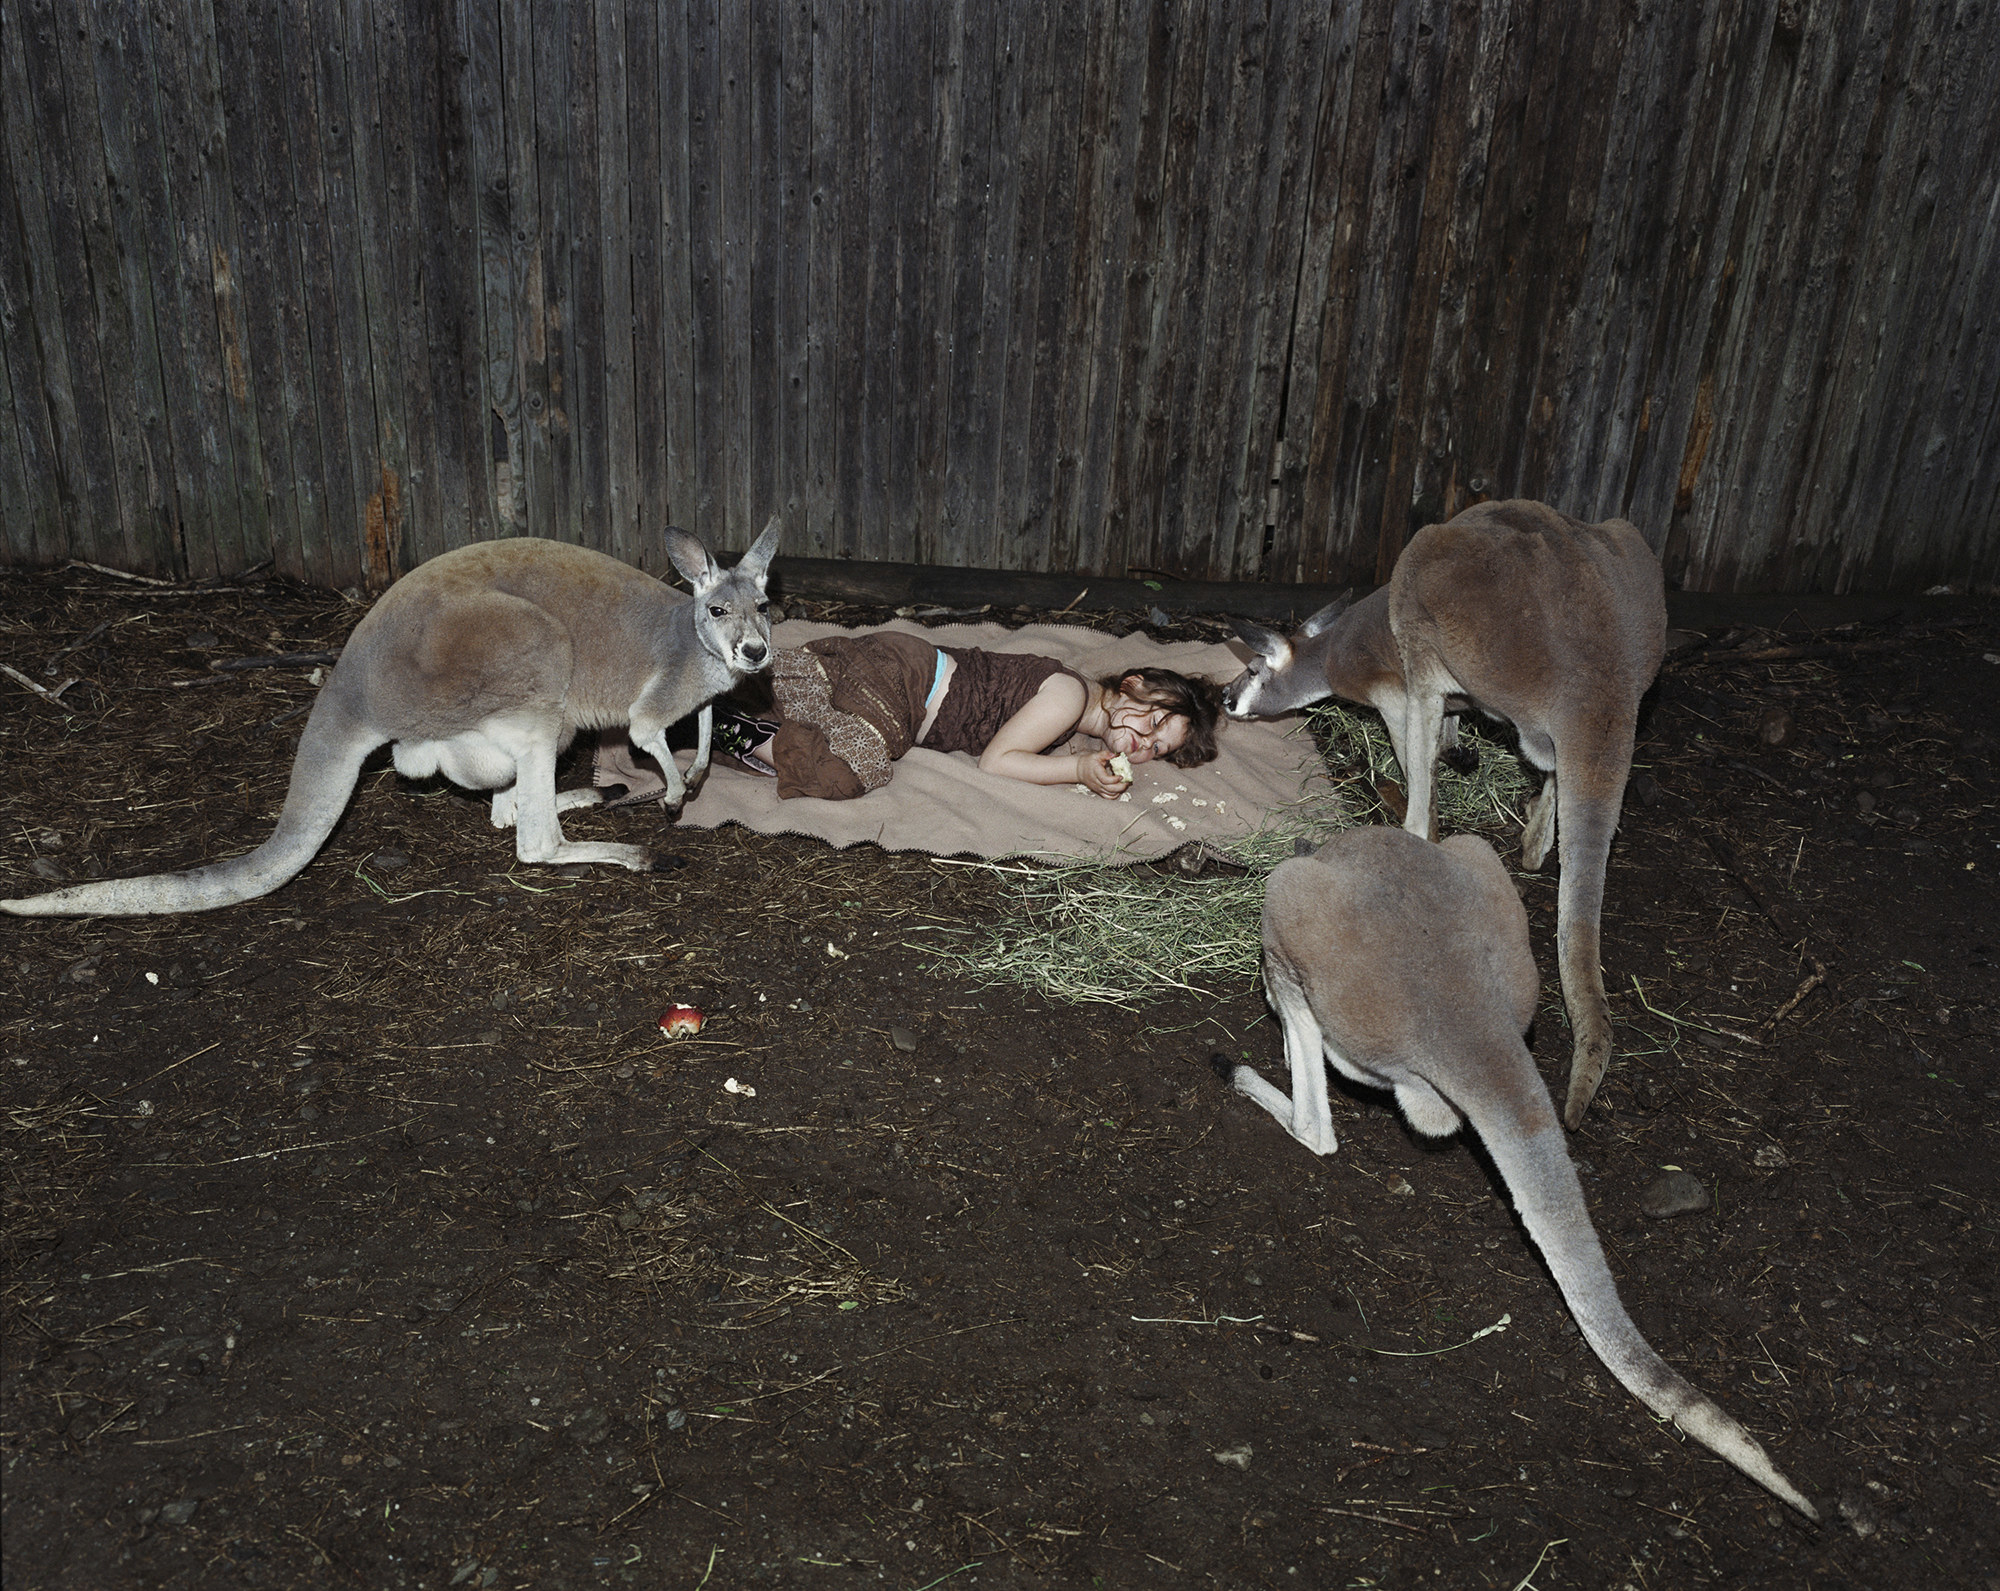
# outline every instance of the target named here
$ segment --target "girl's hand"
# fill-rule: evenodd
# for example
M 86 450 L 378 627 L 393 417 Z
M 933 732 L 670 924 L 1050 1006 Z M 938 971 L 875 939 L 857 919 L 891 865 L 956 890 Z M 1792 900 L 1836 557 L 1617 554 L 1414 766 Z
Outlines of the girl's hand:
M 1106 749 L 1093 752 L 1081 753 L 1076 757 L 1078 780 L 1094 793 L 1106 799 L 1115 800 L 1127 790 L 1130 782 L 1112 768 L 1112 753 Z

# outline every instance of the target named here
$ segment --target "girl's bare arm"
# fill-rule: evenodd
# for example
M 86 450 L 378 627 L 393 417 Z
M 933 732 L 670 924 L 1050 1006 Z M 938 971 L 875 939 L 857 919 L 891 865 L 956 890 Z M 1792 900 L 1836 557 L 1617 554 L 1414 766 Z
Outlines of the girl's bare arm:
M 1086 707 L 1085 686 L 1070 674 L 1050 675 L 1033 698 L 1001 726 L 980 756 L 981 769 L 1013 780 L 1040 785 L 1082 782 L 1101 794 L 1115 795 L 1126 786 L 1109 772 L 1107 752 L 1043 755 L 1039 750 L 1074 730 Z

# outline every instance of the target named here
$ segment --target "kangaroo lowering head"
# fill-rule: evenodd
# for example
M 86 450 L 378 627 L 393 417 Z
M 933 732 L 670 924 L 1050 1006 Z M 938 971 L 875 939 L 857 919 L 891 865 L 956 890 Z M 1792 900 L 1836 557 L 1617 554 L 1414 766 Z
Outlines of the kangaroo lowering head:
M 781 522 L 775 516 L 733 569 L 724 570 L 696 538 L 672 527 L 666 533 L 667 550 L 674 567 L 691 583 L 696 609 L 696 632 L 702 647 L 736 674 L 752 674 L 768 666 L 771 652 L 769 605 L 766 589 L 769 567 L 781 533 Z
M 1333 694 L 1349 694 L 1364 700 L 1365 685 L 1347 680 L 1330 662 L 1343 635 L 1337 632 L 1357 633 L 1354 617 L 1342 622 L 1344 614 L 1364 617 L 1353 605 L 1351 590 L 1309 617 L 1290 640 L 1244 619 L 1231 620 L 1237 633 L 1253 654 L 1242 674 L 1224 688 L 1224 707 L 1232 718 L 1275 717 L 1308 706 Z

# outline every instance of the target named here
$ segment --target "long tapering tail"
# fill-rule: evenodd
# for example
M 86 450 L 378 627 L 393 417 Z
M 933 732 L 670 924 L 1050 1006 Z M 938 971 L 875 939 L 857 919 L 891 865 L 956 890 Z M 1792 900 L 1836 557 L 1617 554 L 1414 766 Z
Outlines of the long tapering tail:
M 1454 1101 L 1469 1111 L 1587 1342 L 1616 1379 L 1657 1414 L 1674 1420 L 1683 1430 L 1808 1518 L 1818 1521 L 1819 1513 L 1776 1468 L 1758 1442 L 1739 1424 L 1666 1364 L 1644 1339 L 1622 1305 L 1589 1214 L 1562 1132 L 1543 1094 L 1541 1120 L 1527 1132 L 1490 1130 L 1473 1101 Z
M 1619 821 L 1623 787 L 1634 744 L 1630 716 L 1581 745 L 1558 744 L 1557 841 L 1560 863 L 1557 914 L 1559 972 L 1574 1040 L 1570 1076 L 1563 1114 L 1564 1123 L 1574 1131 L 1600 1085 L 1612 1054 L 1613 1036 L 1600 959 L 1600 923 L 1610 847 Z
M 367 729 L 337 696 L 331 682 L 316 702 L 301 737 L 284 806 L 274 832 L 262 845 L 244 855 L 180 872 L 93 882 L 21 899 L 0 900 L 0 910 L 19 916 L 141 915 L 208 911 L 267 894 L 295 876 L 321 848 L 345 809 L 365 757 L 388 738 Z

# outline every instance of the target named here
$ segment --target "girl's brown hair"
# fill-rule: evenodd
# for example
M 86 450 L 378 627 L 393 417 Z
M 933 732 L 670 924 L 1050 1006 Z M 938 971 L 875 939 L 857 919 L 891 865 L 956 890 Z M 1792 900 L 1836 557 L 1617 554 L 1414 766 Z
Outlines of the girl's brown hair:
M 1129 669 L 1103 678 L 1098 682 L 1114 696 L 1123 695 L 1134 701 L 1183 717 L 1190 727 L 1182 745 L 1162 759 L 1177 767 L 1192 768 L 1215 759 L 1217 752 L 1217 733 L 1222 713 L 1222 686 L 1207 678 L 1187 676 L 1171 670 L 1150 666 Z

